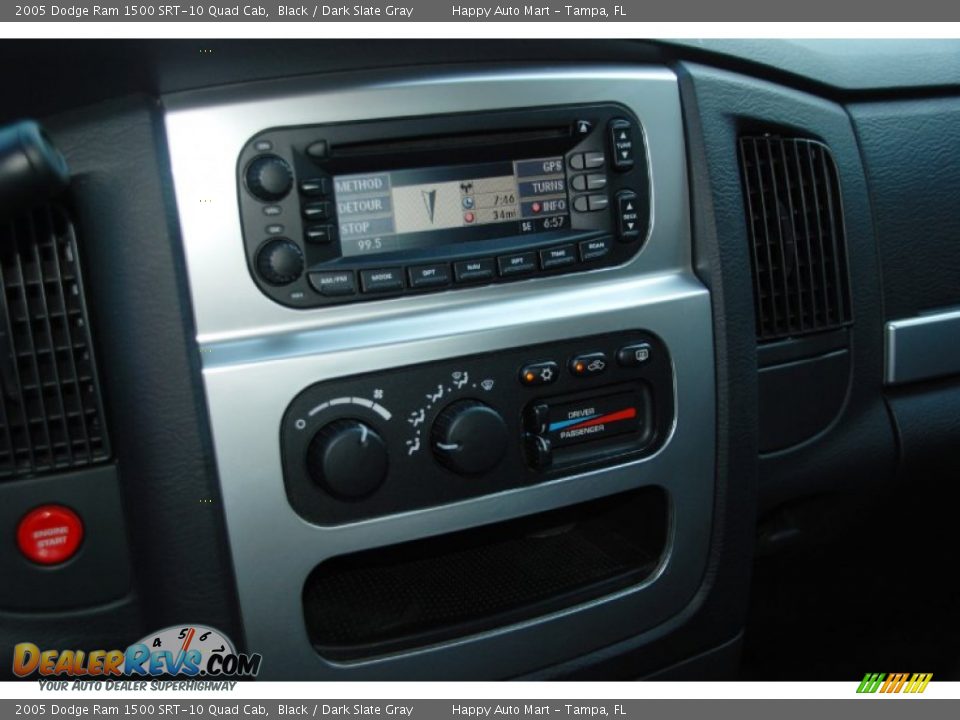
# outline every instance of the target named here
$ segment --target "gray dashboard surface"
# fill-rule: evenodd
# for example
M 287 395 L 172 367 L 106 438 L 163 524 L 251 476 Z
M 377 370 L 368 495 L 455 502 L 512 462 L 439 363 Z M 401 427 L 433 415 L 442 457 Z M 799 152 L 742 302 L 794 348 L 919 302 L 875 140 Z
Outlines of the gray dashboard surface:
M 808 81 L 846 91 L 903 90 L 945 86 L 960 87 L 960 40 L 853 39 L 685 39 L 667 42 L 679 49 L 692 49 L 725 56 L 798 76 Z

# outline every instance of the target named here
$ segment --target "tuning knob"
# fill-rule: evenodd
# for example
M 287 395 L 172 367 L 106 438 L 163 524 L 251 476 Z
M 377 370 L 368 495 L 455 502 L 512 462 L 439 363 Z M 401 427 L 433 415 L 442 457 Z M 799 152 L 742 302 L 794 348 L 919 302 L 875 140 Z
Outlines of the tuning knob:
M 485 404 L 474 400 L 461 400 L 451 404 L 437 417 L 432 430 L 432 446 L 437 459 L 452 471 L 465 476 L 479 475 L 489 471 L 499 464 L 505 453 L 508 439 L 508 431 L 505 421 L 497 411 Z
M 273 285 L 286 285 L 298 279 L 303 272 L 304 264 L 303 253 L 295 243 L 286 238 L 274 238 L 262 246 L 258 252 L 256 262 L 258 272 L 267 282 Z
M 289 164 L 279 156 L 273 155 L 263 155 L 253 160 L 248 166 L 246 172 L 246 181 L 247 187 L 252 194 L 263 201 L 273 201 L 280 200 L 288 194 L 293 184 L 293 175 Z
M 362 498 L 376 491 L 386 478 L 388 463 L 388 451 L 385 443 L 378 433 L 364 423 L 354 420 L 337 420 L 321 428 L 310 443 L 307 453 L 307 468 L 312 479 L 332 495 L 349 500 Z

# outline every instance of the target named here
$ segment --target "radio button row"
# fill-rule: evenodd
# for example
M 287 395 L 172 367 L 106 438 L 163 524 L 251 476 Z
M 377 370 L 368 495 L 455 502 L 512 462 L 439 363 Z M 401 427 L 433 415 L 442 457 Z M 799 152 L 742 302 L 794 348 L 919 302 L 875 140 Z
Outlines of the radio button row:
M 401 290 L 405 287 L 402 268 L 383 268 L 385 269 L 362 270 L 360 274 L 361 284 L 363 292 L 368 293 L 383 293 Z
M 641 232 L 639 218 L 637 196 L 632 190 L 622 190 L 616 195 L 617 209 L 618 235 L 621 241 L 628 242 L 639 238 Z
M 536 252 L 526 252 L 511 255 L 501 256 L 497 258 L 500 275 L 504 277 L 531 273 L 536 270 Z
M 610 121 L 609 126 L 610 139 L 613 157 L 613 166 L 620 171 L 630 170 L 634 164 L 633 128 L 630 122 L 624 119 L 615 119 Z
M 536 363 L 529 364 L 523 367 L 520 372 L 520 382 L 526 386 L 537 386 L 551 384 L 556 381 L 559 375 L 559 367 L 557 363 L 552 361 L 545 361 Z
M 576 262 L 576 253 L 573 245 L 566 245 L 557 247 L 545 249 L 540 251 L 540 262 L 542 270 L 547 270 L 572 264 Z
M 586 262 L 597 260 L 607 255 L 612 249 L 611 237 L 606 236 L 600 238 L 581 241 L 578 247 L 581 261 Z
M 454 274 L 456 281 L 462 283 L 489 280 L 494 277 L 495 266 L 493 258 L 485 258 L 483 259 L 460 261 L 454 263 Z
M 602 352 L 584 354 L 574 357 L 570 362 L 570 370 L 573 375 L 577 377 L 588 377 L 601 374 L 606 371 L 608 363 L 606 355 Z
M 318 244 L 330 244 L 336 237 L 336 229 L 331 225 L 316 225 L 305 228 L 304 237 L 307 242 Z
M 578 191 L 595 190 L 600 190 L 606 187 L 607 183 L 607 176 L 601 173 L 593 173 L 589 174 L 581 174 L 573 176 L 571 183 L 574 190 Z
M 318 177 L 302 181 L 299 185 L 299 190 L 302 195 L 310 197 L 325 196 L 329 194 L 330 190 L 330 179 L 327 177 Z
M 352 295 L 356 293 L 355 277 L 353 271 L 333 271 L 329 272 L 312 272 L 307 275 L 311 286 L 322 295 L 330 297 Z
M 448 264 L 433 264 L 418 266 L 408 268 L 409 283 L 412 288 L 431 288 L 449 285 L 451 281 L 450 270 Z

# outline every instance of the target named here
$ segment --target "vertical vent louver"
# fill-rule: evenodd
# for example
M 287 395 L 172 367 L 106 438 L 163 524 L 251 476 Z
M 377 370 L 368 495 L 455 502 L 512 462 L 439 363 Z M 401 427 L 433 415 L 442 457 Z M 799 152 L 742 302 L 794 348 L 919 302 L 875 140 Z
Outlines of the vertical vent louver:
M 57 206 L 41 206 L 0 224 L 0 298 L 4 302 L 0 318 L 0 380 L 2 387 L 0 409 L 0 478 L 9 478 L 88 465 L 106 459 L 109 453 L 73 228 L 64 210 Z
M 834 329 L 849 323 L 851 319 L 844 226 L 837 170 L 829 150 L 821 143 L 809 140 L 760 136 L 740 138 L 740 148 L 748 226 L 752 245 L 752 259 L 758 341 L 768 341 Z

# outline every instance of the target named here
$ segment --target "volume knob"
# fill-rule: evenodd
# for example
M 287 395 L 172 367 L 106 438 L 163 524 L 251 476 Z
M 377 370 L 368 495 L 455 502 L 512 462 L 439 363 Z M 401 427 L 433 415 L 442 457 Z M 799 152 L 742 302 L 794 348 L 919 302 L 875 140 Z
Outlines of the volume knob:
M 501 462 L 507 448 L 508 432 L 505 421 L 497 411 L 484 403 L 474 400 L 461 400 L 451 404 L 437 417 L 432 432 L 432 443 L 434 452 L 439 461 L 454 472 L 466 476 L 474 476 L 489 472 Z
M 310 443 L 307 453 L 307 469 L 312 479 L 331 494 L 342 499 L 359 499 L 372 493 L 380 487 L 386 477 L 388 466 L 388 453 L 386 444 L 379 434 L 364 423 L 354 420 L 337 420 L 321 428 Z
M 261 200 L 268 201 L 280 200 L 288 194 L 292 186 L 293 176 L 290 166 L 284 159 L 275 155 L 264 155 L 254 159 L 248 166 L 246 172 L 246 181 L 247 187 L 252 194 Z

